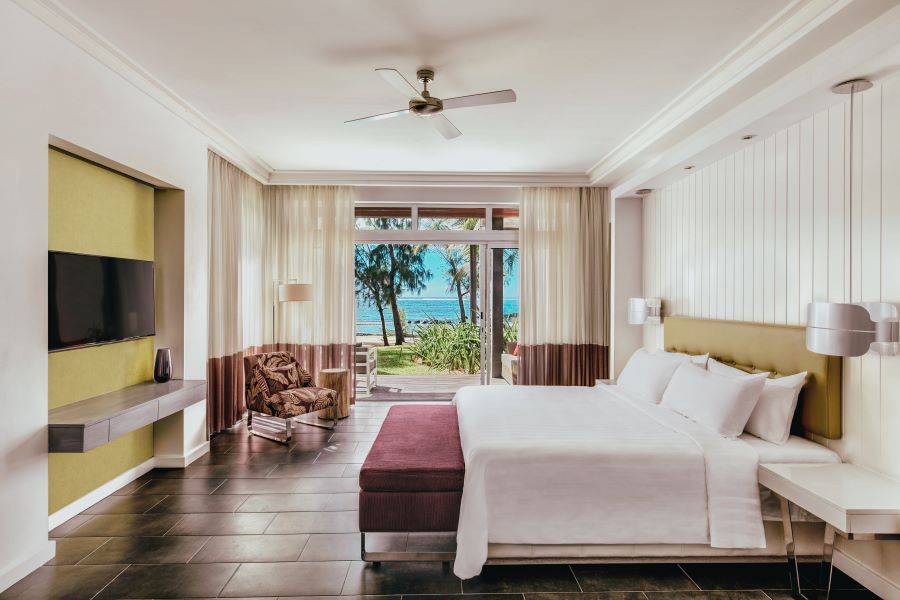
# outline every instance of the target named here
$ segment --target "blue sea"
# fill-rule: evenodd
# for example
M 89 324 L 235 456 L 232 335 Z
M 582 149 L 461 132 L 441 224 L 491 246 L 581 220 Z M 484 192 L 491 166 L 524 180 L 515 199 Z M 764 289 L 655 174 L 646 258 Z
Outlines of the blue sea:
M 458 298 L 426 298 L 416 297 L 414 298 L 399 298 L 398 303 L 399 307 L 403 312 L 408 323 L 412 323 L 432 320 L 456 322 L 460 321 Z M 358 301 L 356 308 L 356 333 L 361 334 L 381 334 L 380 320 L 377 309 L 373 306 Z M 519 298 L 504 298 L 504 315 L 519 315 Z M 393 331 L 393 322 L 390 307 L 385 308 L 385 319 L 389 333 Z M 469 309 L 468 300 L 463 300 L 467 316 Z

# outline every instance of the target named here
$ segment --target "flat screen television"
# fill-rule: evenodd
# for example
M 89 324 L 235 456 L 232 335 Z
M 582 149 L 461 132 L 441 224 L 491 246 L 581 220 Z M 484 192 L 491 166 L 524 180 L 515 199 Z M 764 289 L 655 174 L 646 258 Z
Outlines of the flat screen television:
M 49 325 L 48 346 L 51 351 L 155 335 L 154 271 L 153 262 L 129 259 L 50 251 L 49 256 Z

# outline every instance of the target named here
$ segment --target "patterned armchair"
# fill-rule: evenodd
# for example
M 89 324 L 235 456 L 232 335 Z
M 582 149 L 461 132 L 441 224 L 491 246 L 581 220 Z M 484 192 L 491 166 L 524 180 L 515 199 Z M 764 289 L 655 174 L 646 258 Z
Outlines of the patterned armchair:
M 334 429 L 338 415 L 337 392 L 330 389 L 314 387 L 309 373 L 301 367 L 289 352 L 271 352 L 244 357 L 245 399 L 248 411 L 248 429 L 252 434 L 287 443 L 292 437 L 291 425 L 293 418 L 326 409 L 331 409 L 331 424 L 327 427 L 321 424 L 304 421 L 298 421 L 306 425 Z M 261 431 L 253 430 L 253 412 L 285 420 L 285 440 Z

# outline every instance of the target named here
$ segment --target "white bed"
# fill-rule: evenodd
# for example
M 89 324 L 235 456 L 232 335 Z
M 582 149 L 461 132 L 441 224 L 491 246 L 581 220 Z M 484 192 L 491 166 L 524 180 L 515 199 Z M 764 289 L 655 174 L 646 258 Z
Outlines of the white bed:
M 834 452 L 798 437 L 781 446 L 757 439 L 726 440 L 662 406 L 645 402 L 615 386 L 581 387 L 466 387 L 456 395 L 466 473 L 457 540 L 455 573 L 464 579 L 476 575 L 487 560 L 528 551 L 534 557 L 541 547 L 560 556 L 597 555 L 597 548 L 607 548 L 616 555 L 640 547 L 649 555 L 686 554 L 684 548 L 707 548 L 711 554 L 765 553 L 769 547 L 757 479 L 759 462 L 839 462 Z

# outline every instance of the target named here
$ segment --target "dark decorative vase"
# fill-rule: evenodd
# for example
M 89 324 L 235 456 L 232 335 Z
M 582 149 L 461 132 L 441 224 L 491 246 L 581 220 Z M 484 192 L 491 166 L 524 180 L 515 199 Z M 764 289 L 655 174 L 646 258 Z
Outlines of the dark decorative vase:
M 169 348 L 161 348 L 157 350 L 154 372 L 154 380 L 158 383 L 164 383 L 170 380 L 171 376 L 171 354 Z

